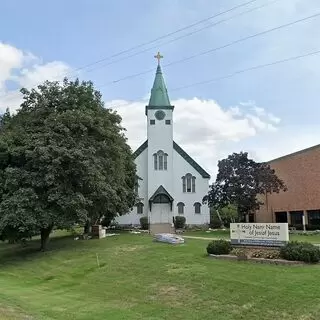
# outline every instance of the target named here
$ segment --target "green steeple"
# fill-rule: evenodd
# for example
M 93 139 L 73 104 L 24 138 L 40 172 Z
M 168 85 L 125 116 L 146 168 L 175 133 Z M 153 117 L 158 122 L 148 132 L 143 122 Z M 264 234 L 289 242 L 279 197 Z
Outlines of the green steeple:
M 151 90 L 151 94 L 149 102 L 149 106 L 156 107 L 161 107 L 170 106 L 170 102 L 167 90 L 163 76 L 161 68 L 159 62 L 157 68 L 157 69 L 152 89 Z

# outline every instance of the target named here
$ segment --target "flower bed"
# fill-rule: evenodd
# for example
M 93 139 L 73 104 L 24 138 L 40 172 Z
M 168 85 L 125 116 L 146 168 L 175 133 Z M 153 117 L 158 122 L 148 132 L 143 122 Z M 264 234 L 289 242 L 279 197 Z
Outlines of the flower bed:
M 210 257 L 220 259 L 248 261 L 261 263 L 289 265 L 299 265 L 309 263 L 319 263 L 320 259 L 320 248 L 317 247 L 309 243 L 299 242 L 290 242 L 285 246 L 281 248 L 259 247 L 234 247 L 232 248 L 230 244 L 228 246 L 226 240 L 212 240 L 207 247 L 207 252 Z

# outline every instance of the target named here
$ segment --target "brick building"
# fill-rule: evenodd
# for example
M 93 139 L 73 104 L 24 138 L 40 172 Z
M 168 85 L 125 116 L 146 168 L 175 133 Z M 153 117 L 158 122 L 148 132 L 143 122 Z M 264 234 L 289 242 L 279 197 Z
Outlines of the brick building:
M 264 203 L 256 213 L 254 218 L 255 222 L 287 222 L 293 226 L 302 226 L 303 222 L 303 215 L 308 229 L 320 229 L 320 144 L 306 149 L 269 161 L 270 166 L 276 171 L 277 176 L 283 180 L 288 187 L 288 191 L 277 194 L 269 194 L 261 198 Z

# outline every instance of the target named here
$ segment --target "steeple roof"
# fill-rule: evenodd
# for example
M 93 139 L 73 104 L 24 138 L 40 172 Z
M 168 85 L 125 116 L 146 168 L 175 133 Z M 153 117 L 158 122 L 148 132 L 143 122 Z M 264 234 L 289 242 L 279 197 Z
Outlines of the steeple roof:
M 155 107 L 159 107 L 170 106 L 170 102 L 167 90 L 163 76 L 161 68 L 159 61 L 158 64 L 154 81 L 153 86 L 151 90 L 151 94 L 149 102 L 149 106 Z

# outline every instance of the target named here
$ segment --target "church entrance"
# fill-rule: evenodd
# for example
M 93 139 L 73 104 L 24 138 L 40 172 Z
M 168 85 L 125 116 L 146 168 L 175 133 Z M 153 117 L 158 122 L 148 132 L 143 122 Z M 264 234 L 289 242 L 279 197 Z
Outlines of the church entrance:
M 154 203 L 152 206 L 152 208 L 150 218 L 150 223 L 165 223 L 167 224 L 172 222 L 170 207 L 170 203 Z
M 158 233 L 163 232 L 168 233 L 172 233 L 173 231 L 172 227 L 173 217 L 172 205 L 173 199 L 169 193 L 167 192 L 163 186 L 160 186 L 149 200 L 149 204 L 150 208 L 149 215 L 150 229 L 152 233 Z

